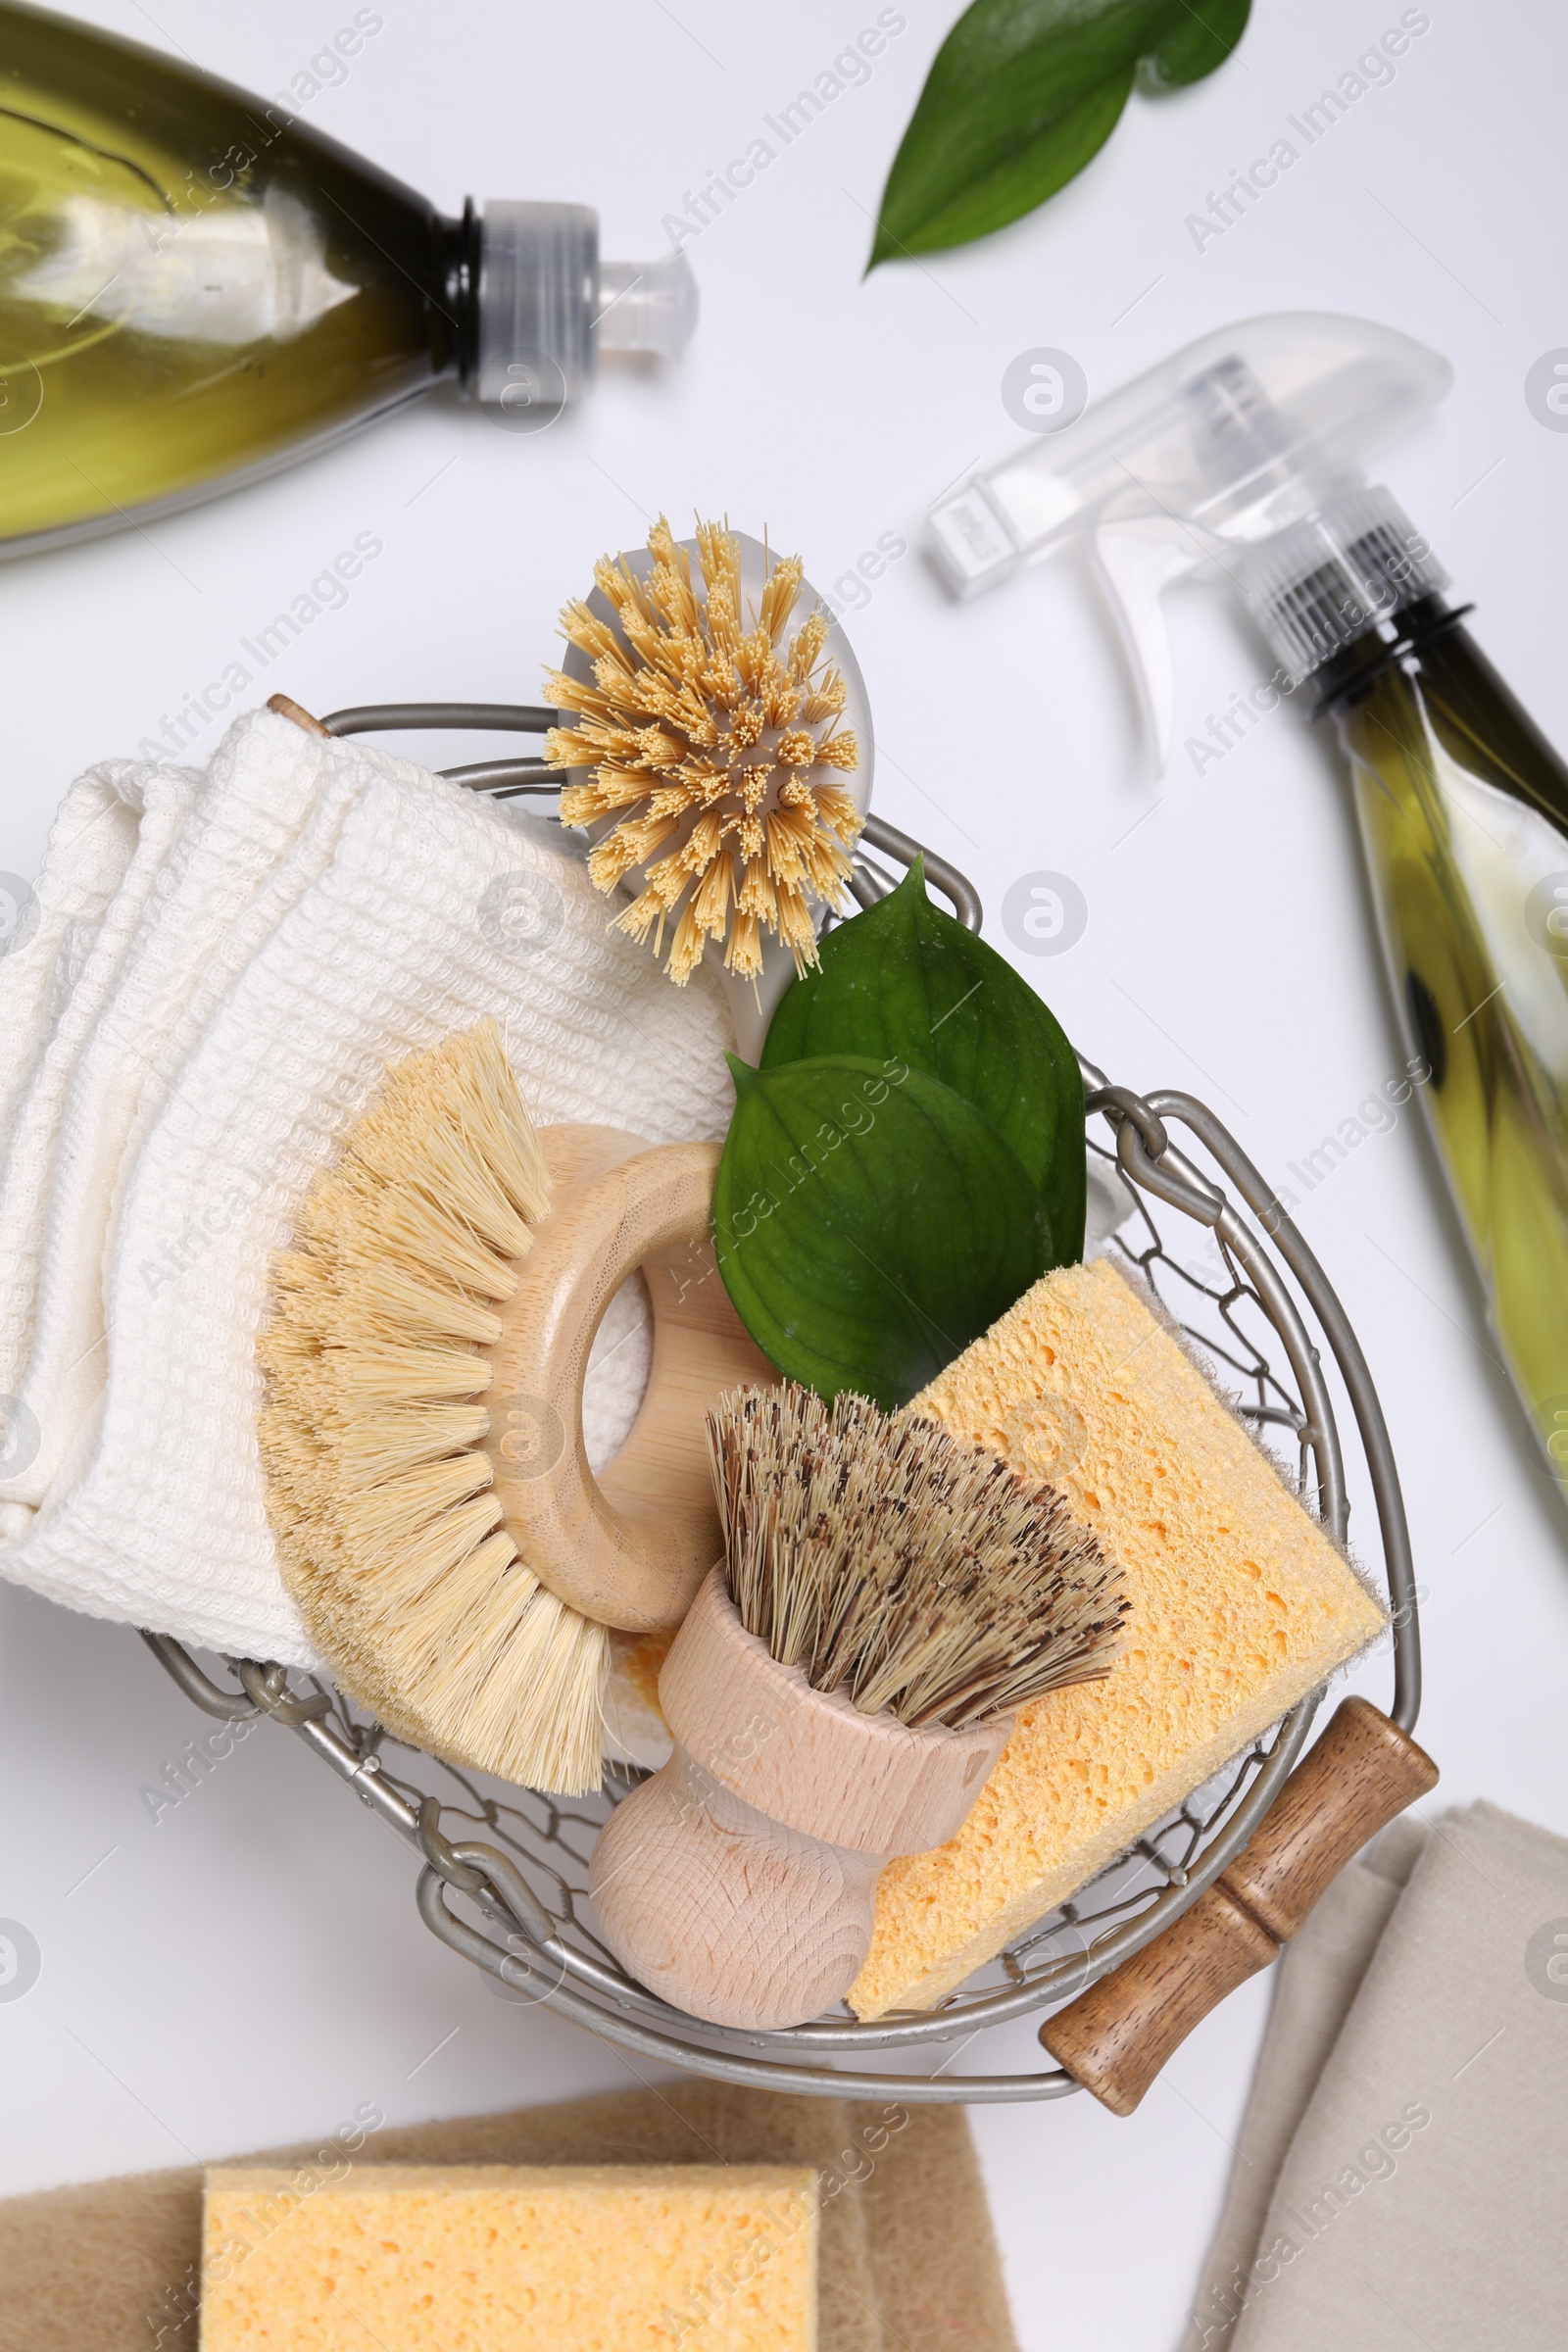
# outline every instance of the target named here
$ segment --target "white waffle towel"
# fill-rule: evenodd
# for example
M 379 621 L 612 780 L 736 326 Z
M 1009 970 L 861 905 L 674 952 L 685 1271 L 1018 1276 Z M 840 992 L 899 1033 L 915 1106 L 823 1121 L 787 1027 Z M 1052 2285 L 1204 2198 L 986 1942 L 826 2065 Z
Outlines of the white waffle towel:
M 136 846 L 140 817 L 140 791 L 123 789 L 126 779 L 144 772 L 117 763 L 92 769 L 71 788 L 51 827 L 42 872 L 34 886 L 10 875 L 0 876 L 0 1032 L 6 1047 L 0 1061 L 0 1157 L 4 1152 L 13 1113 L 42 1047 L 79 977 L 113 896 L 122 882 Z
M 323 760 L 325 745 L 285 718 L 263 710 L 232 727 L 199 781 L 118 966 L 112 986 L 76 1054 L 61 1109 L 45 1209 L 29 1359 L 18 1390 L 15 1419 L 28 1441 L 10 1475 L 0 1481 L 0 1501 L 33 1506 L 43 1499 L 104 1383 L 105 1249 L 111 1229 L 116 1187 L 133 1128 L 168 1089 L 158 1082 L 159 1064 L 194 998 L 207 1012 L 282 913 L 267 888 L 295 846 L 331 771 L 338 785 L 325 815 L 326 854 L 345 800 L 370 773 L 365 760 Z M 304 884 L 291 873 L 293 898 Z M 260 906 L 261 929 L 249 918 Z
M 38 930 L 0 969 L 13 968 L 17 1027 L 8 1031 L 5 1048 L 9 1096 L 0 1185 L 0 1406 L 4 1416 L 3 1468 L 24 1473 L 37 1448 L 38 1426 L 18 1400 L 32 1344 L 47 1206 L 64 1110 L 74 1072 L 118 979 L 199 780 L 189 771 L 114 762 L 95 770 L 77 786 L 60 813 L 37 889 Z M 0 1502 L 0 1534 L 11 1535 L 26 1514 Z
M 255 1428 L 262 1396 L 254 1355 L 272 1253 L 287 1243 L 305 1192 L 392 1062 L 490 1013 L 500 1020 L 531 1112 L 540 1123 L 573 1119 L 617 1124 L 656 1142 L 722 1136 L 733 1099 L 722 1054 L 734 1034 L 718 983 L 705 970 L 676 992 L 645 952 L 608 928 L 606 905 L 552 826 L 487 805 L 384 754 L 301 735 L 294 757 L 321 777 L 365 772 L 342 812 L 329 858 L 223 988 L 203 982 L 205 1026 L 183 1062 L 163 1074 L 164 1099 L 124 1178 L 107 1263 L 107 1387 L 24 1538 L 0 1554 L 0 1572 L 79 1609 L 173 1634 L 199 1645 L 304 1665 L 317 1661 L 280 1578 L 266 1516 Z M 635 1328 L 635 1297 L 626 1298 L 619 1322 Z
M 53 1035 L 100 933 L 106 910 L 128 870 L 139 837 L 140 794 L 121 789 L 123 780 L 143 772 L 121 764 L 92 769 L 70 789 L 51 829 L 41 874 L 32 886 L 14 874 L 0 875 L 0 1171 L 5 1168 L 15 1128 L 46 1040 Z M 0 1250 L 0 1477 L 30 1450 L 30 1426 L 22 1421 L 15 1393 L 30 1336 L 34 1291 L 13 1202 L 12 1242 Z M 33 1171 L 32 1200 L 41 1199 L 44 1172 L 52 1162 L 55 1117 L 40 1134 L 34 1125 L 24 1150 Z M 22 1531 L 31 1513 L 0 1503 L 0 1543 Z

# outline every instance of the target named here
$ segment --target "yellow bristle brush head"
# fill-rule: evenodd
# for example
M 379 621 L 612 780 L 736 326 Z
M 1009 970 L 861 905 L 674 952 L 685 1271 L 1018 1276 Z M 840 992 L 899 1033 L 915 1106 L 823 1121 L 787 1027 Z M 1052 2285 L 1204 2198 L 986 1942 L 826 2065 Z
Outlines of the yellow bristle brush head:
M 736 1381 L 771 1378 L 716 1278 L 710 1231 L 716 1144 L 649 1145 L 622 1130 L 568 1123 L 534 1132 L 495 1024 L 489 1020 L 397 1065 L 303 1200 L 291 1245 L 273 1259 L 271 1315 L 258 1348 L 269 1391 L 259 1429 L 269 1510 L 286 1580 L 310 1631 L 346 1689 L 397 1735 L 446 1758 L 560 1794 L 582 1794 L 600 1784 L 611 1628 L 635 1634 L 677 1625 L 721 1546 L 702 1437 L 703 1402 Z M 581 1395 L 592 1339 L 611 1297 L 640 1269 L 651 1286 L 656 1376 L 603 1489 L 588 1466 Z
M 552 671 L 545 692 L 574 722 L 549 733 L 545 757 L 560 768 L 591 771 L 562 792 L 561 820 L 594 834 L 589 875 L 607 895 L 628 878 L 641 885 L 615 926 L 661 953 L 671 928 L 665 969 L 679 985 L 690 979 L 709 938 L 723 943 L 726 969 L 752 982 L 761 973 L 763 934 L 780 937 L 801 972 L 818 961 L 812 901 L 839 907 L 863 816 L 846 782 L 861 765 L 857 736 L 842 720 L 849 695 L 845 677 L 825 654 L 832 618 L 820 606 L 797 619 L 804 571 L 800 559 L 767 558 L 766 576 L 755 600 L 743 596 L 741 544 L 724 525 L 698 523 L 695 564 L 662 516 L 648 536 L 649 568 L 605 557 L 594 571 L 602 612 L 576 599 L 562 613 L 564 633 L 591 671 L 591 679 Z
M 293 1247 L 274 1262 L 273 1312 L 258 1348 L 270 1395 L 259 1426 L 270 1514 L 287 1581 L 309 1628 L 352 1693 L 392 1729 L 439 1754 L 564 1794 L 598 1787 L 610 1634 L 549 1592 L 520 1557 L 494 1492 L 485 1394 L 493 1378 L 488 1354 L 551 1195 L 546 1163 L 494 1023 L 487 1021 L 399 1064 L 306 1199 Z

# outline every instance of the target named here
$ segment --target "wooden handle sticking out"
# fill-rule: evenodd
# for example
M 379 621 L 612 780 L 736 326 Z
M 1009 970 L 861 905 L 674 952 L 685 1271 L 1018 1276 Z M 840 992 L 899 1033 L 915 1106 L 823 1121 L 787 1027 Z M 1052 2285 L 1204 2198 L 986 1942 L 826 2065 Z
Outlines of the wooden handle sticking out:
M 304 731 L 328 739 L 327 729 L 312 714 L 283 693 L 276 693 L 269 698 L 267 708 L 275 713 L 290 719 Z
M 536 1227 L 515 1295 L 500 1308 L 505 1331 L 494 1348 L 488 1451 L 506 1523 L 523 1561 L 560 1599 L 596 1621 L 629 1632 L 678 1625 L 722 1542 L 706 1451 L 703 1416 L 721 1392 L 742 1383 L 773 1386 L 778 1376 L 746 1334 L 718 1276 L 710 1240 L 710 1208 L 719 1145 L 695 1143 L 653 1148 L 620 1130 L 559 1125 L 540 1131 L 552 1187 L 552 1212 Z M 648 1283 L 654 1317 L 654 1358 L 642 1409 L 622 1448 L 598 1479 L 589 1468 L 582 1434 L 583 1387 L 592 1341 L 612 1296 L 641 1267 Z
M 1132 2113 L 1170 2055 L 1199 2022 L 1241 1983 L 1271 1963 L 1341 1869 L 1376 1832 L 1437 1784 L 1438 1769 L 1420 1747 L 1369 1702 L 1352 1696 L 1341 1705 L 1321 1738 L 1290 1777 L 1251 1839 L 1209 1888 L 1159 1936 L 1042 2025 L 1038 2039 L 1065 2070 L 1118 2116 Z
M 956 1835 L 1004 1746 L 1011 1720 L 968 1731 L 913 1730 L 886 1715 L 866 1716 L 842 1693 L 814 1691 L 799 1667 L 782 1667 L 743 1625 L 715 1567 L 680 1629 L 660 1677 L 660 1701 L 676 1742 L 674 1758 L 619 1805 L 599 1835 L 590 1864 L 589 1892 L 605 1939 L 632 1976 L 674 2006 L 713 2023 L 761 2030 L 801 2024 L 840 1998 L 856 1979 L 870 1941 L 877 1875 L 888 1854 L 927 1850 Z

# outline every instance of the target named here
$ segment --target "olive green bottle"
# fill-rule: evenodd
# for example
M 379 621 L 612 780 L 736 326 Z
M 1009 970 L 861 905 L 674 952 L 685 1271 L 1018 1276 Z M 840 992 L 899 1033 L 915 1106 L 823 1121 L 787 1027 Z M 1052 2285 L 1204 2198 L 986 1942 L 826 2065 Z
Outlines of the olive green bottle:
M 300 121 L 279 101 L 257 100 L 176 60 L 48 12 L 0 3 L 0 555 L 133 523 L 274 468 L 450 378 L 519 431 L 538 426 L 587 387 L 602 350 L 679 354 L 695 318 L 695 292 L 681 257 L 642 266 L 601 263 L 595 214 L 580 205 L 493 203 L 449 220 L 418 195 Z M 360 9 L 343 35 L 352 47 L 381 27 L 374 9 Z
M 1445 600 L 1446 574 L 1385 490 L 1352 489 L 1250 560 L 1246 584 L 1271 642 L 1298 670 L 1335 727 L 1347 760 L 1389 976 L 1423 1102 L 1480 1275 L 1497 1343 L 1557 1480 L 1568 1483 L 1568 771 Z
M 1241 590 L 1279 666 L 1237 711 L 1248 728 L 1288 695 L 1331 717 L 1348 760 L 1384 956 L 1421 1100 L 1480 1275 L 1496 1343 L 1557 1477 L 1568 1488 L 1568 770 L 1508 692 L 1446 601 L 1447 574 L 1387 489 L 1366 480 L 1368 459 L 1435 410 L 1453 379 L 1442 356 L 1380 322 L 1325 313 L 1278 313 L 1214 328 L 1020 451 L 945 492 L 932 514 L 932 550 L 956 592 L 967 597 L 1077 540 L 1091 543 L 1132 660 L 1161 765 L 1168 760 L 1175 712 L 1174 668 L 1159 603 L 1167 586 L 1201 569 Z M 1198 774 L 1244 732 L 1230 715 L 1189 746 Z

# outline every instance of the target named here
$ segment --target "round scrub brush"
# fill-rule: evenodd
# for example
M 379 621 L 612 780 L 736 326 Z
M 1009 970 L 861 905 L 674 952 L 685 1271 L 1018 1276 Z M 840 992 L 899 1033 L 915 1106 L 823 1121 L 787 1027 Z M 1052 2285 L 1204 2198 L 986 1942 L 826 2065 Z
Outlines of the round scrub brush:
M 713 2023 L 763 2030 L 798 2025 L 842 1997 L 858 1974 L 871 1939 L 876 1876 L 890 1854 L 926 1851 L 956 1835 L 1006 1740 L 1015 1711 L 1052 1690 L 1107 1672 L 1126 1606 L 1119 1575 L 1052 1489 L 1027 1487 L 998 1457 L 915 1415 L 886 1416 L 865 1399 L 842 1394 L 831 1407 L 796 1386 L 726 1396 L 709 1424 L 727 1548 L 675 1638 L 660 1677 L 660 1701 L 675 1742 L 672 1760 L 619 1805 L 595 1844 L 589 1888 L 604 1936 L 630 1973 L 671 2004 Z
M 648 1146 L 614 1130 L 576 1125 L 533 1131 L 493 1021 L 400 1063 L 305 1200 L 293 1247 L 273 1262 L 273 1311 L 258 1350 L 270 1393 L 259 1430 L 270 1516 L 287 1581 L 310 1630 L 347 1689 L 396 1733 L 439 1755 L 560 1793 L 581 1793 L 599 1785 L 610 1626 L 636 1632 L 678 1623 L 721 1541 L 703 1449 L 702 1407 L 731 1380 L 768 1375 L 710 1270 L 709 1232 L 716 1145 Z M 592 1339 L 611 1298 L 639 1266 L 648 1277 L 656 1330 L 651 1386 L 629 1439 L 599 1481 L 589 1471 L 581 1432 L 582 1390 Z
M 561 820 L 591 832 L 590 874 L 602 890 L 634 892 L 615 923 L 664 956 L 669 977 L 684 984 L 710 940 L 722 947 L 723 966 L 765 1012 L 788 977 L 817 962 L 813 904 L 841 908 L 851 851 L 862 827 L 872 779 L 869 712 L 858 666 L 843 631 L 805 585 L 802 563 L 716 524 L 699 523 L 695 540 L 678 544 L 662 516 L 643 551 L 600 561 L 591 597 L 569 603 L 561 617 L 570 647 L 564 669 L 547 676 L 546 691 L 570 720 L 547 737 L 546 758 L 574 776 L 562 795 Z

